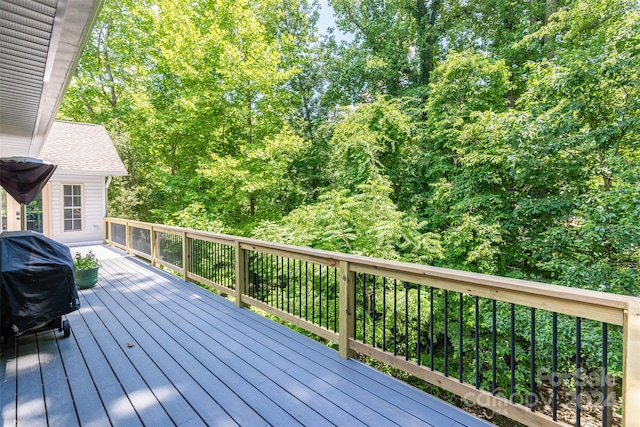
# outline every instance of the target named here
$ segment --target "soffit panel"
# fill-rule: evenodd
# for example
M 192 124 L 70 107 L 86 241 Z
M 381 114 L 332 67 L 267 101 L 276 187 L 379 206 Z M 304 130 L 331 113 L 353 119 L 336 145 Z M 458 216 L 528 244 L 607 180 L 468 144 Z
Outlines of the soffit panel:
M 37 156 L 55 116 L 84 44 L 101 6 L 103 0 L 1 0 L 0 5 L 0 156 Z

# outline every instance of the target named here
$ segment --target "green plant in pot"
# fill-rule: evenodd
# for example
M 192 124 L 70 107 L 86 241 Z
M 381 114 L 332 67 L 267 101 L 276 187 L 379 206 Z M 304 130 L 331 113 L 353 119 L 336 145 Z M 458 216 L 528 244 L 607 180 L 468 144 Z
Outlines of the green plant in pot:
M 76 286 L 81 289 L 87 289 L 95 286 L 98 280 L 98 271 L 101 264 L 93 252 L 94 251 L 89 251 L 84 257 L 80 252 L 76 252 L 74 258 L 74 274 Z

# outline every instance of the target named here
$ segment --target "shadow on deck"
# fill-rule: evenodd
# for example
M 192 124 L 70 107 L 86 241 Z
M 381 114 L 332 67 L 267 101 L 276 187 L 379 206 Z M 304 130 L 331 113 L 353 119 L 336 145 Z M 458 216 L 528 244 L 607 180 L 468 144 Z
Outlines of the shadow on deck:
M 82 309 L 68 315 L 72 330 L 69 339 L 54 331 L 12 339 L 3 347 L 0 364 L 2 425 L 33 426 L 177 425 L 192 426 L 206 425 L 281 426 L 307 425 L 372 426 L 483 426 L 488 424 L 465 412 L 356 361 L 341 359 L 336 351 L 246 309 L 237 309 L 233 303 L 197 286 L 165 273 L 131 257 L 99 255 L 103 263 L 97 288 L 80 291 Z

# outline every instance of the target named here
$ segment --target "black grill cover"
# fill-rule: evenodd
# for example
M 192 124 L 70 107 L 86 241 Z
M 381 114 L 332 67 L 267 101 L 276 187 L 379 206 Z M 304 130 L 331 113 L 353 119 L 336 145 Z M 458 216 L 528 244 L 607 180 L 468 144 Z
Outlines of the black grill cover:
M 80 305 L 74 279 L 74 264 L 68 247 L 39 233 L 32 231 L 18 231 L 0 233 L 0 284 L 1 288 L 0 307 L 2 335 L 6 337 L 15 336 L 54 320 L 60 316 L 78 309 Z

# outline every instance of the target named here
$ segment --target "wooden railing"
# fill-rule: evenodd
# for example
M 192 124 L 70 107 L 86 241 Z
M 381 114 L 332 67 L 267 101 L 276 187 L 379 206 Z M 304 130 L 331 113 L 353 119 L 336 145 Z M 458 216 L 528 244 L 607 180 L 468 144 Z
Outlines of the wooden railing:
M 253 306 L 338 344 L 340 356 L 347 358 L 359 353 L 383 362 L 486 408 L 527 425 L 581 425 L 588 416 L 605 426 L 620 422 L 616 410 L 622 410 L 622 423 L 627 426 L 640 425 L 640 299 L 636 298 L 527 281 L 285 245 L 246 238 L 106 217 L 104 242 L 151 261 L 151 265 L 168 267 L 188 280 L 200 283 L 235 298 L 237 306 Z

